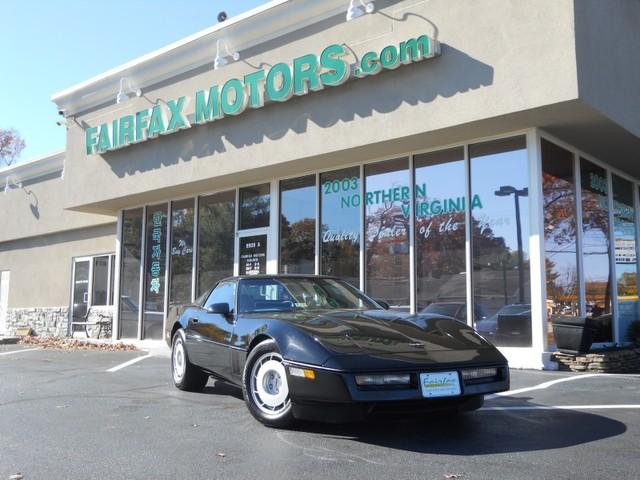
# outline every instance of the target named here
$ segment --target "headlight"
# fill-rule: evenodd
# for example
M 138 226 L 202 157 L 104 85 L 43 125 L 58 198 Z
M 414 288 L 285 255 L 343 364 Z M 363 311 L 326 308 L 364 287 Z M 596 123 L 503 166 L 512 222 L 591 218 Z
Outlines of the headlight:
M 493 378 L 498 376 L 498 368 L 477 368 L 475 369 L 464 369 L 461 371 L 462 377 L 464 381 L 472 380 L 476 380 L 488 378 Z
M 386 375 L 355 375 L 356 384 L 360 386 L 389 385 L 406 385 L 410 384 L 410 374 L 395 375 L 397 374 L 390 374 Z

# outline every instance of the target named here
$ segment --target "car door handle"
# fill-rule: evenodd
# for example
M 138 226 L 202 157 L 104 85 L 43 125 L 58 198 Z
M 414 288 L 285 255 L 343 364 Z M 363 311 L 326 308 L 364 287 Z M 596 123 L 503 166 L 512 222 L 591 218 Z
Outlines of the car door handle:
M 190 318 L 189 321 L 191 323 L 198 323 L 199 319 L 198 321 L 198 318 Z

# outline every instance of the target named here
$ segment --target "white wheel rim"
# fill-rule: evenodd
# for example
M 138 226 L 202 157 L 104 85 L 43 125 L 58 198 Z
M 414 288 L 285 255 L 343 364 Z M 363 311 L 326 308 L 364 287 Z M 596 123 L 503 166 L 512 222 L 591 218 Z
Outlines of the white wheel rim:
M 282 363 L 282 357 L 276 353 L 269 353 L 262 356 L 254 363 L 251 373 L 251 394 L 255 405 L 264 413 L 270 415 L 278 414 L 287 409 L 290 403 L 288 386 L 285 369 Z
M 177 340 L 174 345 L 173 353 L 172 357 L 173 361 L 173 375 L 175 383 L 180 383 L 185 373 L 186 363 L 184 346 L 182 340 Z

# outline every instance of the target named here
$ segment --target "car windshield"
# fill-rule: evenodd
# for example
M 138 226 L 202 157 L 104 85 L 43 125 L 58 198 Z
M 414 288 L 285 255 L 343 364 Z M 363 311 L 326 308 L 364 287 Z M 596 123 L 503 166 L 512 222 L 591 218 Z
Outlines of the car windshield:
M 501 308 L 497 313 L 502 315 L 505 314 L 517 314 L 526 312 L 530 310 L 531 306 L 527 304 L 521 304 L 515 305 L 508 305 Z
M 273 311 L 285 311 L 303 309 L 374 309 L 381 308 L 357 290 L 346 283 L 335 279 L 304 277 L 282 278 L 268 278 L 242 279 L 239 284 L 238 297 L 238 313 Z
M 457 313 L 461 306 L 461 304 L 453 303 L 432 303 L 423 309 L 421 313 L 428 313 L 444 315 L 452 317 L 455 317 Z

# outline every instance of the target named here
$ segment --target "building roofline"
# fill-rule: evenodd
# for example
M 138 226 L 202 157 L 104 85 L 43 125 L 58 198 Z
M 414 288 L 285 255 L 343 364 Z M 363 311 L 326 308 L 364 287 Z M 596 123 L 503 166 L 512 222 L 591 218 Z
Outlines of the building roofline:
M 145 88 L 207 64 L 213 64 L 216 52 L 215 48 L 217 39 L 225 38 L 232 50 L 242 51 L 331 17 L 347 9 L 347 2 L 342 0 L 273 0 L 265 4 L 123 64 L 52 95 L 51 100 L 69 116 L 103 104 L 115 101 L 121 77 L 129 77 L 139 89 Z
M 7 181 L 18 183 L 61 171 L 64 170 L 65 155 L 66 151 L 62 150 L 51 153 L 23 162 L 0 169 L 0 189 L 3 188 Z

